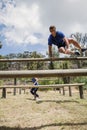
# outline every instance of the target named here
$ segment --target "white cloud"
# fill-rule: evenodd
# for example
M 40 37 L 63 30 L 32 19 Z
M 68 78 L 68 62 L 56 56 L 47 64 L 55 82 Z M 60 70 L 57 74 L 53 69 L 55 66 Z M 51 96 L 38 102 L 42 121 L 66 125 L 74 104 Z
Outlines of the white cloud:
M 68 0 L 66 1 L 74 3 L 75 1 L 75 3 L 81 1 L 79 0 Z
M 71 30 L 73 33 L 80 32 L 84 32 L 84 29 L 81 24 L 76 23 L 71 26 Z
M 31 3 L 33 4 L 29 6 L 28 8 L 27 3 L 23 4 L 20 6 L 18 6 L 14 7 L 14 5 L 9 3 L 7 3 L 5 9 L 4 7 L 2 11 L 1 9 L 0 15 L 1 15 L 0 19 L 1 23 L 5 24 L 7 28 L 4 29 L 2 33 L 3 33 L 3 34 L 7 40 L 8 42 L 12 42 L 18 44 L 24 43 L 24 42 L 28 44 L 28 43 L 32 44 L 36 44 L 40 42 L 40 39 L 39 39 L 32 34 L 35 32 L 39 32 L 39 31 L 42 27 L 41 23 L 40 22 L 40 15 L 39 6 L 35 3 Z
M 87 30 L 87 22 L 86 24 L 87 19 L 87 15 L 86 13 L 87 9 L 86 4 L 87 6 L 87 0 L 82 1 L 80 0 L 60 0 L 62 1 L 56 0 L 43 0 L 45 1 L 39 0 L 2 0 L 5 6 L 2 10 L 2 3 L 0 0 L 0 21 L 1 25 L 2 23 L 6 25 L 6 28 L 3 29 L 1 33 L 5 36 L 7 44 L 8 43 L 14 43 L 18 45 L 20 45 L 24 43 L 27 45 L 28 44 L 38 44 L 38 43 L 42 44 L 47 45 L 47 39 L 49 34 L 48 29 L 48 27 L 52 24 L 53 26 L 53 24 L 57 26 L 58 30 L 65 32 L 66 35 L 69 35 L 74 32 L 86 32 Z M 43 36 L 38 38 L 38 37 L 33 34 L 35 33 L 41 33 L 42 35 Z

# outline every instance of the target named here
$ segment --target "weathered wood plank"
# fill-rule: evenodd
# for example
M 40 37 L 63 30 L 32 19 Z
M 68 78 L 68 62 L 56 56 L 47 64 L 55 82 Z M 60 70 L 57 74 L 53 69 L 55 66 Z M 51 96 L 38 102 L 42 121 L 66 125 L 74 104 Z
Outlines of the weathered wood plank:
M 51 87 L 58 88 L 65 87 L 72 86 L 70 87 L 77 86 L 84 86 L 86 84 L 84 83 L 77 83 L 73 84 L 59 84 L 45 85 L 37 85 L 39 86 L 31 85 L 15 85 L 17 86 L 13 85 L 8 85 L 0 86 L 0 89 L 7 88 L 30 88 L 34 87 L 39 88 L 53 88 Z
M 87 69 L 66 69 L 62 70 L 28 70 L 24 71 L 26 70 L 14 71 L 0 71 L 0 78 L 22 78 L 25 77 L 23 78 L 28 77 L 26 78 L 33 77 L 41 77 L 39 78 L 46 77 L 59 77 L 74 76 L 87 76 Z
M 69 57 L 63 58 L 65 57 L 61 58 L 58 58 L 55 57 L 51 58 L 22 58 L 18 59 L 20 58 L 16 59 L 0 59 L 0 62 L 23 62 L 36 61 L 61 61 L 74 60 L 87 60 L 87 57 L 75 57 L 73 58 Z

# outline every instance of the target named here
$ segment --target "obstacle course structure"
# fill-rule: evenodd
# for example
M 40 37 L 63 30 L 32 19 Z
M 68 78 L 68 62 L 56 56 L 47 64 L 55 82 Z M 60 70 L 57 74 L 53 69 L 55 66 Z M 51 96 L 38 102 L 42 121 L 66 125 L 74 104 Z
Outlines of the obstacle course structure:
M 46 77 L 60 77 L 75 76 L 87 76 L 87 69 L 60 69 L 62 70 L 57 69 L 55 70 L 22 70 L 16 71 L 18 70 L 12 71 L 14 70 L 10 71 L 0 71 L 0 79 L 5 78 L 13 78 L 15 79 L 14 82 L 15 80 L 14 85 L 16 86 L 17 85 L 16 81 L 16 78 L 24 78 L 37 77 L 41 78 Z M 35 58 L 35 59 L 33 58 L 29 59 L 31 58 L 27 59 L 0 59 L 0 62 L 24 62 L 39 61 L 57 61 L 62 60 L 60 61 L 67 60 L 87 60 L 87 57 L 79 57 L 75 58 L 50 58 L 52 59 L 48 58 Z M 83 85 L 80 85 L 79 90 L 80 88 L 80 98 L 83 98 Z M 14 96 L 15 94 L 16 88 L 15 86 L 14 88 Z M 2 87 L 5 92 L 5 87 L 4 86 Z M 55 89 L 55 86 L 56 85 L 52 85 L 52 87 L 54 86 Z M 74 86 L 72 85 L 67 85 L 70 86 Z M 59 87 L 58 85 L 57 87 Z M 79 84 L 78 85 L 79 87 Z

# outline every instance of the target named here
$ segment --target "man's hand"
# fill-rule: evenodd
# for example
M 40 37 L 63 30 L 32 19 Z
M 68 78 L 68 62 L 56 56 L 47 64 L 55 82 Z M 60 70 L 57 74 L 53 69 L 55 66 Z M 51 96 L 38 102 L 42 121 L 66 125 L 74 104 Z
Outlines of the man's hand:
M 48 45 L 48 46 L 49 58 L 52 58 L 52 46 Z

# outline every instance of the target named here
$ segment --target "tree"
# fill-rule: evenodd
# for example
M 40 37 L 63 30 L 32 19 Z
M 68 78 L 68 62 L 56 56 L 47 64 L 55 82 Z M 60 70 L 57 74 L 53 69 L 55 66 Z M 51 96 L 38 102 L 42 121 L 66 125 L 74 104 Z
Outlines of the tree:
M 0 40 L 0 50 L 2 47 L 2 42 Z
M 79 32 L 78 32 L 74 34 L 69 35 L 71 36 L 70 37 L 74 38 L 80 43 L 82 47 L 86 47 L 87 45 L 86 46 L 87 42 L 87 33 L 83 34 Z

